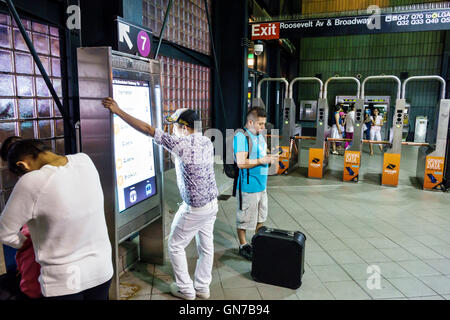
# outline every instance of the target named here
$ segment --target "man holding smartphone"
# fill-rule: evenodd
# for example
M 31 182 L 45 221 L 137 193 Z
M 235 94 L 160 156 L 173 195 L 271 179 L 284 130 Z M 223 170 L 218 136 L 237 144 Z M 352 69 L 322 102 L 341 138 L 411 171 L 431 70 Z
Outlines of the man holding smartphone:
M 237 217 L 237 232 L 240 244 L 239 250 L 239 254 L 248 260 L 252 260 L 253 251 L 251 245 L 246 242 L 246 230 L 255 230 L 256 233 L 263 225 L 267 218 L 267 177 L 269 168 L 269 164 L 276 161 L 279 157 L 272 155 L 267 155 L 267 142 L 262 134 L 265 129 L 266 119 L 266 113 L 264 109 L 259 107 L 254 107 L 249 110 L 246 119 L 245 132 L 239 132 L 235 135 L 233 143 L 234 153 L 237 165 L 240 170 L 237 185 L 237 198 L 238 202 Z

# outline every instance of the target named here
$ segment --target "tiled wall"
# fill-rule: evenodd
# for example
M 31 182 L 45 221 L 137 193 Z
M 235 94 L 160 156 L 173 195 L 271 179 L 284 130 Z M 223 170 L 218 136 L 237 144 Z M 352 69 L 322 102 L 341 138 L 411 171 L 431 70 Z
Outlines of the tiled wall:
M 25 138 L 36 138 L 45 139 L 46 143 L 59 153 L 64 153 L 64 128 L 62 118 L 38 69 L 34 62 L 22 36 L 15 23 L 11 20 L 10 16 L 0 13 L 0 144 L 7 136 L 18 135 Z M 21 20 L 48 74 L 59 97 L 62 98 L 60 44 L 59 33 L 58 29 L 26 20 Z M 0 191 L 1 195 L 0 208 L 2 207 L 14 183 L 3 165 L 0 169 Z
M 172 7 L 170 11 L 163 38 L 180 45 L 208 55 L 210 54 L 210 45 L 206 12 L 203 0 L 173 0 Z M 168 0 L 143 0 L 143 25 L 149 27 L 155 35 L 159 37 L 168 3 Z M 211 12 L 211 1 L 208 0 L 208 11 Z
M 421 75 L 439 75 L 442 61 L 444 33 L 440 31 L 431 31 L 427 32 L 400 33 L 311 38 L 301 38 L 300 76 L 313 76 L 320 73 L 324 81 L 336 74 L 343 76 L 355 76 L 359 73 L 362 77 L 361 81 L 366 77 L 372 75 L 388 74 L 400 77 L 400 72 L 408 72 L 408 76 Z M 412 106 L 410 118 L 413 131 L 416 116 L 428 116 L 429 128 L 433 128 L 436 103 L 438 98 L 439 86 L 437 82 L 428 81 L 408 83 L 406 99 Z M 366 86 L 366 95 L 391 95 L 391 101 L 395 101 L 396 89 L 392 82 L 379 83 L 371 82 Z M 334 102 L 335 95 L 354 95 L 356 91 L 356 85 L 336 82 L 329 87 L 328 98 Z M 301 99 L 311 99 L 317 90 L 308 85 L 302 85 L 300 89 Z

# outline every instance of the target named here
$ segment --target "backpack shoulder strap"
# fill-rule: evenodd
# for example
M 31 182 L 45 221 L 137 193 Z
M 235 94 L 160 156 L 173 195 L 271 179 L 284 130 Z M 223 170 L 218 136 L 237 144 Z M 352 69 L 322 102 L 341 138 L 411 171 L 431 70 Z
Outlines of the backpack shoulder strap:
M 249 160 L 251 149 L 250 142 L 250 138 L 248 134 L 248 133 L 245 135 L 246 137 L 248 148 L 247 160 L 248 158 Z M 250 173 L 249 169 L 247 169 L 247 184 L 249 184 L 249 177 Z

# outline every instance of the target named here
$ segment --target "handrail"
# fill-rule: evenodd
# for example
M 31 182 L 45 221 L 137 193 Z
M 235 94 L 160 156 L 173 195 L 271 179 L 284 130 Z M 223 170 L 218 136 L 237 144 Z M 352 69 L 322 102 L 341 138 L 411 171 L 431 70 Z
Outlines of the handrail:
M 370 76 L 364 79 L 363 83 L 362 84 L 361 95 L 361 99 L 364 99 L 365 95 L 365 85 L 368 80 L 377 79 L 392 79 L 396 81 L 398 85 L 397 94 L 397 99 L 400 99 L 401 97 L 401 82 L 399 78 L 395 76 L 391 75 L 380 75 L 378 76 Z
M 361 98 L 360 97 L 360 90 L 361 86 L 360 82 L 357 78 L 353 77 L 331 77 L 326 81 L 323 93 L 323 98 L 326 99 L 327 97 L 327 89 L 329 82 L 331 82 L 333 80 L 354 80 L 357 84 L 357 99 Z
M 446 82 L 445 81 L 442 77 L 434 75 L 429 75 L 431 76 L 413 76 L 408 78 L 403 82 L 402 91 L 402 99 L 405 99 L 406 93 L 406 85 L 409 81 L 414 80 L 437 80 L 441 82 L 442 83 L 441 92 L 441 98 L 439 99 L 445 99 Z
M 289 85 L 289 98 L 292 99 L 293 99 L 293 86 L 295 82 L 302 81 L 318 81 L 320 86 L 319 97 L 320 98 L 321 98 L 323 91 L 323 84 L 322 80 L 316 77 L 299 77 L 292 79 Z
M 263 79 L 259 81 L 257 88 L 257 98 L 261 98 L 261 86 L 263 82 L 271 81 L 276 82 L 282 82 L 284 83 L 286 88 L 285 87 L 286 92 L 285 93 L 285 98 L 288 98 L 289 90 L 289 85 L 288 81 L 284 78 L 263 78 Z

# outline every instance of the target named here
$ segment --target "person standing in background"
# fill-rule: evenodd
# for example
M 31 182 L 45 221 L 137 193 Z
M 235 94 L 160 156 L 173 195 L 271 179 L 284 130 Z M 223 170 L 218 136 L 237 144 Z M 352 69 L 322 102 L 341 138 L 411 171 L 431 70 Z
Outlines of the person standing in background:
M 366 140 L 370 140 L 370 131 L 372 122 L 371 115 L 373 108 L 373 104 L 369 104 L 368 106 L 369 107 L 365 109 L 364 120 L 364 128 L 365 136 Z
M 383 117 L 379 114 L 379 110 L 375 107 L 373 117 L 371 117 L 372 123 L 372 125 L 370 131 L 370 140 L 375 141 L 381 141 L 381 128 L 383 125 Z M 373 146 L 371 142 L 370 144 L 370 154 L 372 157 L 373 153 Z M 383 149 L 382 145 L 379 145 L 380 151 L 384 150 Z
M 349 111 L 345 119 L 345 128 L 346 134 L 345 138 L 348 139 L 353 139 L 354 128 L 355 118 L 355 108 L 354 104 L 350 104 Z M 345 144 L 345 150 L 347 150 L 351 144 L 351 141 L 346 141 Z
M 343 133 L 342 129 L 340 125 L 340 112 L 342 112 L 342 106 L 340 101 L 335 107 L 335 111 L 331 117 L 331 138 L 334 139 L 342 139 L 342 133 Z M 339 155 L 338 151 L 337 150 L 337 142 L 333 141 L 332 144 L 332 154 Z

